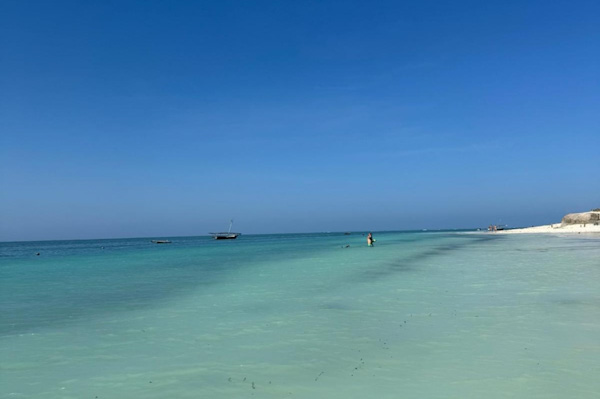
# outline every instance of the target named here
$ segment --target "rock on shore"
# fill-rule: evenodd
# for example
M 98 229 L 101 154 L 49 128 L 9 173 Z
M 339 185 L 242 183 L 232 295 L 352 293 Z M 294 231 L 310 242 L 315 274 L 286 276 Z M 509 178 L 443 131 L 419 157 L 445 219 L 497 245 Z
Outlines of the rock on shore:
M 564 225 L 583 224 L 591 224 L 600 222 L 600 212 L 594 211 L 589 211 L 591 212 L 575 213 L 567 214 L 562 218 L 561 225 L 566 226 Z

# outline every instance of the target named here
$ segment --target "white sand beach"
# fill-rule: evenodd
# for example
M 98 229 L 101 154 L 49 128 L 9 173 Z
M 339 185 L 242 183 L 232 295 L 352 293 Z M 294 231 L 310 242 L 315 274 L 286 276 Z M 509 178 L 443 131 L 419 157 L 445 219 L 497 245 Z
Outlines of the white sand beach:
M 600 225 L 589 224 L 573 225 L 561 225 L 561 223 L 555 223 L 557 224 L 544 225 L 518 229 L 505 230 L 494 232 L 494 234 L 536 234 L 541 233 L 560 234 L 567 233 L 571 234 L 592 233 L 600 234 Z
M 592 233 L 600 233 L 600 212 L 597 208 L 591 211 L 579 213 L 571 213 L 564 216 L 560 223 L 538 226 L 534 226 L 526 228 L 504 230 L 494 231 L 494 233 L 505 234 L 536 234 L 540 233 L 545 234 L 560 234 L 567 233 L 571 234 Z

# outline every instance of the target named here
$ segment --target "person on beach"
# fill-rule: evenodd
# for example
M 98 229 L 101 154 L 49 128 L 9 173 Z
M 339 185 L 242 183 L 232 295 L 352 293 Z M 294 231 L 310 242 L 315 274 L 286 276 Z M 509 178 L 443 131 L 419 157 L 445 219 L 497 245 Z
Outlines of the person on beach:
M 368 233 L 367 239 L 367 243 L 369 247 L 373 247 L 373 243 L 376 241 L 373 239 L 372 233 Z

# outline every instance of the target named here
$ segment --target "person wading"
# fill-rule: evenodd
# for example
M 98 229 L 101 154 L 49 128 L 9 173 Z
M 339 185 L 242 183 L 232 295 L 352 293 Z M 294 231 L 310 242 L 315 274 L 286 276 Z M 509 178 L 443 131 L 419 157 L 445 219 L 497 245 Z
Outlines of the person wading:
M 367 243 L 369 247 L 373 247 L 375 240 L 373 238 L 372 233 L 369 233 L 367 237 Z

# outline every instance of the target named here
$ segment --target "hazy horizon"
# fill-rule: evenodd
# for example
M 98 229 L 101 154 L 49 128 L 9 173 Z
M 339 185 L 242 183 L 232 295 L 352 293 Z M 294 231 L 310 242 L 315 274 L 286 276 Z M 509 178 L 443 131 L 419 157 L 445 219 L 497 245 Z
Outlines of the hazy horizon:
M 237 232 L 244 236 L 255 235 L 292 235 L 296 234 L 300 235 L 305 234 L 341 234 L 345 233 L 362 234 L 366 234 L 369 232 L 377 233 L 400 232 L 416 232 L 427 231 L 431 232 L 444 231 L 476 231 L 479 229 L 485 230 L 490 225 L 495 223 L 489 223 L 489 224 L 478 226 L 435 228 L 437 227 L 423 228 L 387 229 L 361 229 L 310 231 L 282 231 L 260 232 L 249 231 L 240 233 L 239 229 L 232 229 L 232 232 Z M 206 233 L 190 234 L 161 234 L 130 236 L 119 236 L 109 237 L 95 236 L 72 238 L 74 237 L 51 238 L 16 240 L 8 240 L 0 241 L 0 243 L 21 242 L 69 241 L 88 240 L 107 240 L 142 239 L 180 238 L 203 237 L 211 237 L 211 231 Z M 529 227 L 535 225 L 509 225 L 502 222 L 496 224 L 511 228 L 520 228 Z M 214 232 L 221 231 L 226 231 L 227 229 L 221 230 L 215 229 Z
M 283 235 L 297 235 L 326 234 L 340 234 L 349 233 L 365 235 L 370 232 L 375 234 L 380 233 L 400 233 L 405 232 L 409 233 L 420 232 L 466 231 L 477 231 L 477 229 L 485 228 L 483 225 L 482 227 L 460 228 L 434 229 L 378 230 L 369 230 L 323 231 L 284 232 L 250 233 L 241 233 L 241 236 Z M 33 242 L 73 241 L 117 240 L 140 239 L 182 238 L 211 237 L 210 233 L 205 234 L 191 235 L 159 235 L 127 237 L 98 237 L 76 238 L 45 239 L 35 240 L 24 240 L 0 241 L 0 243 Z

